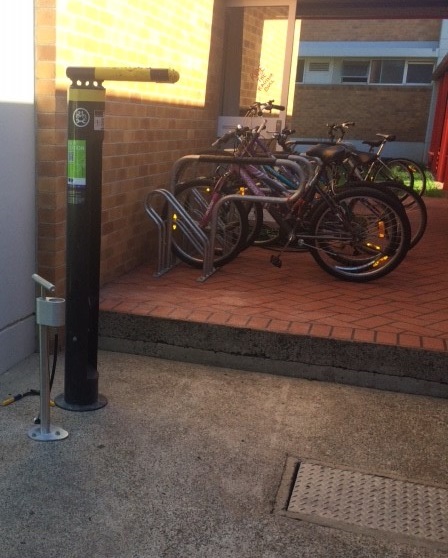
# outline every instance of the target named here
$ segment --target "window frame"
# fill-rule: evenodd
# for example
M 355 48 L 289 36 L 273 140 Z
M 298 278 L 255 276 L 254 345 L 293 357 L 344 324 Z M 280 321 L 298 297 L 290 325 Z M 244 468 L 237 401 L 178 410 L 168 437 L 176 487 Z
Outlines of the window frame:
M 406 70 L 406 59 L 400 58 L 374 58 L 376 59 L 371 59 L 370 64 L 369 80 L 368 83 L 374 85 L 401 85 L 405 84 L 404 79 L 405 74 Z M 382 81 L 383 76 L 387 71 L 386 67 L 387 63 L 397 63 L 401 63 L 401 81 Z M 379 65 L 379 81 L 372 81 L 372 77 L 374 66 L 377 62 Z
M 303 83 L 305 83 L 304 77 L 305 79 L 305 67 L 306 59 L 304 58 L 299 57 L 297 61 L 295 82 L 303 84 Z
M 344 58 L 341 61 L 340 84 L 368 84 L 369 80 L 370 71 L 371 65 L 371 59 L 366 59 Z M 360 74 L 356 76 L 354 75 L 347 75 L 344 71 L 344 64 L 353 64 L 353 66 L 357 64 L 360 66 L 363 64 L 366 64 L 366 72 L 365 76 Z
M 357 85 L 380 86 L 386 87 L 393 86 L 413 87 L 417 86 L 430 87 L 433 80 L 427 81 L 408 81 L 408 74 L 410 66 L 419 65 L 431 68 L 431 77 L 435 66 L 435 61 L 428 58 L 425 59 L 405 58 L 400 57 L 394 58 L 339 57 L 335 58 L 329 57 L 317 57 L 317 61 L 312 57 L 298 57 L 295 81 L 296 84 L 326 84 L 323 82 L 310 80 L 310 74 L 320 74 L 318 70 L 310 71 L 310 64 L 314 62 L 322 63 L 328 60 L 329 71 L 332 75 L 331 80 L 326 83 L 328 85 Z M 383 71 L 382 67 L 383 62 L 396 61 L 403 63 L 403 69 L 401 81 L 391 82 L 373 81 L 372 77 L 375 63 L 379 64 L 379 74 L 380 78 Z M 350 76 L 344 73 L 344 62 L 356 64 L 367 64 L 366 75 Z
M 422 86 L 429 85 L 433 82 L 432 75 L 434 71 L 435 67 L 435 63 L 429 61 L 409 59 L 406 63 L 404 78 L 404 85 L 411 86 L 417 86 L 421 85 Z M 409 66 L 431 66 L 431 80 L 428 82 L 420 82 L 408 81 Z

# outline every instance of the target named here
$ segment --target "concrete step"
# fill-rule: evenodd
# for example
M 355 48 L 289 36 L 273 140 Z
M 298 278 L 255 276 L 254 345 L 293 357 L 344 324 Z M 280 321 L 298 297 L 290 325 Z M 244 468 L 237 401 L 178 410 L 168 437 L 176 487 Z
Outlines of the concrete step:
M 406 393 L 448 398 L 447 358 L 446 353 L 398 346 L 332 339 L 204 323 L 101 310 L 99 324 L 99 349 L 156 357 L 166 359 L 295 377 Z

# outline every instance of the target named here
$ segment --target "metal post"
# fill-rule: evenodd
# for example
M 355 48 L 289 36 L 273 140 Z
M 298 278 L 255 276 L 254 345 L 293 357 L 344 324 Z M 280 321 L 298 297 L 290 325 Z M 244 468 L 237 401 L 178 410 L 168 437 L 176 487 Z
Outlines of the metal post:
M 41 297 L 36 299 L 36 320 L 39 326 L 39 358 L 40 380 L 40 424 L 31 428 L 28 432 L 29 438 L 39 441 L 52 441 L 65 439 L 69 433 L 60 427 L 50 426 L 50 388 L 49 369 L 48 346 L 48 326 L 58 327 L 64 324 L 64 320 L 65 300 L 58 298 L 44 298 L 44 289 L 54 293 L 55 287 L 37 274 L 33 274 L 32 278 L 41 286 Z
M 67 75 L 71 80 L 68 99 L 68 152 L 67 175 L 66 300 L 65 391 L 55 398 L 56 405 L 74 411 L 87 411 L 99 409 L 107 404 L 107 399 L 98 393 L 98 377 L 97 364 L 101 228 L 102 168 L 102 147 L 104 131 L 105 89 L 102 84 L 103 80 L 138 81 L 149 81 L 173 83 L 179 79 L 179 75 L 175 70 L 143 68 L 116 68 L 72 67 L 67 69 Z
M 66 295 L 65 392 L 55 398 L 56 404 L 64 409 L 75 410 L 93 410 L 106 406 L 107 400 L 98 394 L 97 349 L 97 336 L 99 305 L 99 279 L 102 171 L 102 145 L 104 134 L 105 89 L 100 82 L 77 78 L 72 84 L 69 91 L 68 106 L 67 214 L 66 237 Z

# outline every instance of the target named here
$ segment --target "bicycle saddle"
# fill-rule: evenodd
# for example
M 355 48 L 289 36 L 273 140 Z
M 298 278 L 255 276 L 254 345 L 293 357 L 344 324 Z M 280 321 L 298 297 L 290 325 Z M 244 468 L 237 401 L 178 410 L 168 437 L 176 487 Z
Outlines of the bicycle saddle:
M 346 158 L 349 151 L 343 146 L 339 144 L 330 146 L 322 144 L 319 144 L 306 151 L 306 155 L 319 158 L 324 164 L 328 164 L 332 162 L 340 163 Z
M 378 147 L 385 141 L 395 141 L 396 137 L 395 135 L 388 135 L 378 134 L 376 135 L 384 139 L 374 140 L 366 140 L 361 143 L 368 145 L 372 148 L 374 147 Z
M 383 140 L 365 140 L 361 143 L 367 145 L 373 148 L 374 147 L 379 147 L 383 142 Z

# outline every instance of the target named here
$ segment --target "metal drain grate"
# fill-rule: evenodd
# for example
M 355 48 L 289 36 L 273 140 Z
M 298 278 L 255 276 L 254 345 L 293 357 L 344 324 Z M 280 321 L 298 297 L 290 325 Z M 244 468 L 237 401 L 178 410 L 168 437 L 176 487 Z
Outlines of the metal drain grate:
M 444 547 L 448 545 L 448 490 L 394 479 L 316 464 L 301 462 L 287 508 L 287 514 L 303 520 L 348 530 L 375 532 L 415 539 L 421 542 L 434 543 Z

